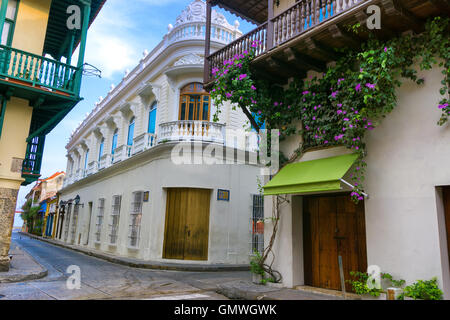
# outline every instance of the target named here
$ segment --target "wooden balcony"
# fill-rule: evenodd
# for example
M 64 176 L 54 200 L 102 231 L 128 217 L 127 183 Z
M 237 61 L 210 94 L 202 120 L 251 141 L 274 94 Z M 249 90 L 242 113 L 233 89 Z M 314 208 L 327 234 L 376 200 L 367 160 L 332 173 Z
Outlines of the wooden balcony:
M 52 100 L 52 102 L 78 99 L 81 79 L 81 73 L 78 68 L 58 61 L 13 48 L 0 45 L 0 87 L 5 88 L 14 88 L 14 95 L 32 101 L 41 96 L 47 98 L 46 100 Z
M 371 31 L 377 38 L 386 39 L 410 30 L 418 33 L 424 30 L 426 18 L 442 15 L 450 15 L 450 6 L 449 1 L 439 0 L 300 0 L 287 10 L 271 18 L 271 10 L 265 15 L 269 19 L 255 29 L 216 52 L 209 54 L 209 46 L 207 41 L 205 56 L 205 88 L 210 88 L 214 79 L 212 73 L 212 69 L 222 67 L 225 60 L 230 60 L 236 55 L 250 50 L 253 42 L 257 41 L 261 44 L 256 50 L 256 56 L 252 64 L 256 76 L 266 78 L 276 83 L 284 84 L 292 76 L 305 76 L 308 70 L 324 71 L 327 63 L 337 59 L 339 55 L 335 49 L 347 47 L 359 47 L 362 42 L 367 40 Z M 378 5 L 381 10 L 381 29 L 365 31 L 356 35 L 349 32 L 348 27 L 358 23 L 365 27 L 368 16 L 367 9 L 370 5 Z M 260 21 L 263 16 L 259 13 L 249 17 L 244 15 L 249 12 L 245 1 L 237 0 L 213 0 L 210 4 L 216 4 L 251 21 Z M 247 10 L 239 11 L 240 7 Z M 270 6 L 273 0 L 268 0 Z

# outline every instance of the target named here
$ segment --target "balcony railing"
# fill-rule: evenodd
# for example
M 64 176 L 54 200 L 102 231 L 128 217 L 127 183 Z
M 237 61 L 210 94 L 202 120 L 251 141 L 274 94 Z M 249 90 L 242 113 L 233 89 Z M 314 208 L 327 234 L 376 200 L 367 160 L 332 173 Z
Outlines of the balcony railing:
M 202 121 L 174 121 L 172 122 L 164 123 L 159 126 L 158 144 L 171 141 L 204 141 L 209 142 L 224 143 L 224 138 L 225 134 L 224 131 L 225 125 L 217 123 Z
M 209 69 L 208 78 L 204 80 L 206 84 L 214 80 L 212 73 L 213 68 L 221 68 L 225 60 L 230 60 L 236 55 L 242 54 L 245 50 L 249 51 L 253 42 L 258 41 L 259 45 L 256 49 L 255 53 L 256 57 L 263 55 L 272 49 L 282 44 L 299 36 L 317 25 L 338 15 L 367 0 L 301 0 L 288 9 L 262 25 L 216 52 L 210 55 L 207 59 Z
M 0 79 L 15 83 L 58 94 L 78 97 L 79 91 L 79 87 L 81 76 L 78 68 L 58 61 L 6 46 L 0 44 Z

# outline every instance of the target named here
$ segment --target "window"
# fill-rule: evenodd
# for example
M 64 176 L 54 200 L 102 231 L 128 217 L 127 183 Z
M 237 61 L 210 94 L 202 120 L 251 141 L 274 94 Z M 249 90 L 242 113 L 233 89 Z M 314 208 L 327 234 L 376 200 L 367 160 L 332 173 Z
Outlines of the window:
M 131 205 L 130 219 L 129 232 L 129 247 L 137 247 L 139 244 L 139 239 L 141 222 L 142 214 L 143 196 L 144 192 L 140 191 L 133 193 L 133 201 Z
M 77 227 L 79 210 L 79 205 L 75 204 L 74 206 L 72 222 L 71 235 L 71 243 L 74 244 L 76 239 L 75 240 Z
M 110 226 L 109 224 L 110 229 L 109 236 L 110 240 L 110 244 L 113 245 L 117 243 L 118 231 L 120 214 L 121 204 L 121 195 L 117 195 L 113 197 L 111 219 Z
M 68 240 L 69 229 L 70 223 L 71 213 L 72 205 L 70 204 L 69 203 L 67 213 L 65 217 L 65 221 L 64 236 L 64 241 L 67 242 Z
M 97 216 L 96 229 L 95 238 L 97 243 L 100 243 L 101 241 L 101 231 L 103 223 L 104 214 L 105 204 L 105 199 L 99 199 L 99 202 Z
M 128 129 L 128 137 L 127 142 L 128 146 L 132 146 L 133 144 L 134 133 L 135 125 L 135 117 L 132 117 L 130 121 L 130 123 Z
M 114 133 L 113 134 L 112 143 L 111 156 L 112 154 L 111 160 L 111 164 L 114 160 L 115 149 L 117 148 L 118 140 L 118 129 L 115 129 Z
M 155 101 L 150 108 L 149 114 L 149 118 L 148 133 L 153 134 L 155 134 L 156 124 L 157 106 L 157 102 Z
M 85 173 L 86 171 L 88 166 L 89 156 L 89 150 L 90 149 L 86 150 L 85 157 L 84 168 Z
M 262 195 L 252 195 L 252 207 L 251 230 L 252 239 L 251 248 L 251 254 L 254 254 L 256 251 L 263 255 L 264 247 L 264 198 Z
M 106 139 L 102 138 L 100 144 L 99 150 L 98 161 L 99 163 L 101 160 L 102 155 L 103 157 L 104 148 L 104 144 L 105 140 Z
M 17 15 L 18 1 L 16 0 L 9 0 L 8 2 L 5 20 L 3 27 L 3 31 L 1 37 L 1 45 L 11 46 L 12 44 L 13 37 L 16 19 L 17 19 Z
M 208 93 L 203 89 L 203 85 L 199 83 L 193 83 L 184 87 L 181 91 L 180 97 L 179 120 L 191 120 L 210 121 L 210 97 Z

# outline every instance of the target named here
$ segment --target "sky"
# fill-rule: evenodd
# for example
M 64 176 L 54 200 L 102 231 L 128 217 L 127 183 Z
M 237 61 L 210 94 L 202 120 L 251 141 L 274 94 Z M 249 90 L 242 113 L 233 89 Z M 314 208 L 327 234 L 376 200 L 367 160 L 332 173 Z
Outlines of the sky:
M 85 62 L 91 64 L 102 71 L 102 78 L 84 76 L 80 94 L 84 99 L 70 113 L 46 138 L 41 174 L 43 178 L 50 176 L 57 171 L 66 171 L 66 145 L 72 132 L 93 108 L 100 96 L 105 97 L 110 89 L 111 84 L 117 85 L 123 77 L 126 70 L 132 70 L 143 56 L 144 50 L 151 51 L 161 40 L 168 31 L 168 24 L 174 24 L 179 15 L 193 0 L 108 0 L 90 28 L 88 34 Z M 225 11 L 215 7 L 214 9 L 224 14 L 230 24 L 233 24 L 236 19 L 240 22 L 240 29 L 244 34 L 252 30 L 254 26 Z M 17 204 L 17 208 L 21 207 L 25 201 L 25 197 L 34 184 L 20 189 Z M 22 221 L 16 217 L 14 225 L 21 226 Z M 77 51 L 72 61 L 77 61 Z

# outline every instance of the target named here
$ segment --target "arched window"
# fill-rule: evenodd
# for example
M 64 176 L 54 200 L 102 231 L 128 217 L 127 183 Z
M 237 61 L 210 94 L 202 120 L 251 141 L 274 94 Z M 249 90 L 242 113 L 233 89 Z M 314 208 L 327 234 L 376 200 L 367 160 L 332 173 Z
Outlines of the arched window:
M 115 151 L 116 147 L 117 149 L 118 137 L 118 129 L 115 129 L 114 134 L 113 132 L 112 147 L 111 154 L 114 155 Z
M 128 135 L 127 144 L 130 146 L 134 145 L 133 144 L 134 133 L 135 123 L 135 117 L 132 117 L 129 124 L 128 131 Z
M 191 83 L 181 89 L 180 97 L 179 120 L 193 120 L 210 121 L 210 95 L 203 89 L 203 85 L 200 83 Z
M 149 115 L 148 133 L 153 134 L 155 134 L 156 124 L 157 106 L 157 102 L 155 101 L 150 108 Z
M 98 161 L 100 162 L 102 155 L 103 157 L 104 148 L 104 144 L 105 140 L 106 139 L 102 138 L 100 144 L 99 150 Z

